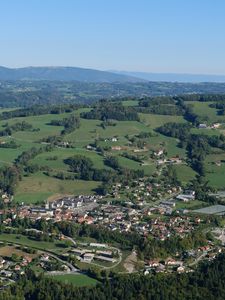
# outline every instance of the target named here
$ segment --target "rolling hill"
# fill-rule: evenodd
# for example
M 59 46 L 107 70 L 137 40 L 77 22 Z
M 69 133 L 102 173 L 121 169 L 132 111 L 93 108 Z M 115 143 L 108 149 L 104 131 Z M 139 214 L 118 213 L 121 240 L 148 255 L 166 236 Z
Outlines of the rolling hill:
M 80 68 L 74 67 L 38 67 L 12 68 L 0 67 L 0 80 L 39 80 L 62 81 L 69 81 L 92 82 L 105 82 L 109 83 L 118 82 L 141 82 L 145 81 L 144 79 L 136 78 L 132 76 L 120 74 L 115 74 L 111 72 L 102 71 L 91 69 Z

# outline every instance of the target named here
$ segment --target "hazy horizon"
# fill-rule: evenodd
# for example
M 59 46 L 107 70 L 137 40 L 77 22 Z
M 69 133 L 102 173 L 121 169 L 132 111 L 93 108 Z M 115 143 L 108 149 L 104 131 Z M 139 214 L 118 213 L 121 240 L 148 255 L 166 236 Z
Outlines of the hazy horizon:
M 221 38 L 225 24 L 224 13 L 225 3 L 215 3 L 209 0 L 187 1 L 173 0 L 169 1 L 163 0 L 156 1 L 148 0 L 111 0 L 107 1 L 101 0 L 68 0 L 64 2 L 57 0 L 49 0 L 44 2 L 36 0 L 21 0 L 17 2 L 13 0 L 9 0 L 0 2 L 0 26 L 5 29 L 1 31 L 1 50 L 0 65 L 11 67 L 36 66 L 70 66 L 103 70 L 123 70 L 131 72 L 166 73 L 225 75 L 225 62 L 223 50 L 225 46 L 225 40 Z

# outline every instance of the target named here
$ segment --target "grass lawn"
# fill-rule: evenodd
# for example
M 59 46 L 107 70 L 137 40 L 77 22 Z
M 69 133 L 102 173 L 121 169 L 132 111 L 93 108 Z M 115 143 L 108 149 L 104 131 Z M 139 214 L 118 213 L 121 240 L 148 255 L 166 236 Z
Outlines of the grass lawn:
M 214 187 L 218 189 L 224 189 L 225 187 L 225 153 L 220 150 L 217 152 L 219 153 L 207 155 L 206 157 L 206 161 L 205 165 L 206 169 L 206 177 L 209 181 L 209 184 Z M 221 165 L 219 166 L 214 163 L 217 162 L 221 162 Z
M 123 106 L 127 106 L 125 107 L 130 106 L 138 106 L 139 101 L 137 100 L 126 100 L 128 101 L 124 101 L 122 102 Z
M 48 166 L 52 168 L 53 169 L 65 171 L 69 171 L 69 166 L 64 163 L 63 160 L 69 157 L 76 155 L 80 155 L 85 156 L 93 161 L 94 167 L 100 169 L 105 168 L 105 166 L 103 160 L 103 156 L 102 156 L 97 153 L 93 151 L 89 151 L 83 148 L 55 148 L 53 151 L 49 152 L 45 152 L 35 157 L 31 162 L 36 163 L 41 166 Z M 55 156 L 57 156 L 57 160 L 48 160 L 49 158 Z
M 209 184 L 213 187 L 217 188 L 218 189 L 225 189 L 225 163 L 221 163 L 223 164 L 220 166 L 208 164 L 206 166 L 206 171 L 207 169 L 206 177 L 208 181 L 209 179 Z
M 52 278 L 52 279 L 60 281 L 66 284 L 72 284 L 79 287 L 86 286 L 94 286 L 97 284 L 97 280 L 96 280 L 92 278 L 87 276 L 88 275 L 78 274 L 67 274 L 65 275 L 48 276 Z
M 150 114 L 146 114 L 140 113 L 139 115 L 141 120 L 145 125 L 151 127 L 149 128 L 154 129 L 163 125 L 166 123 L 170 122 L 174 122 L 181 123 L 186 122 L 183 117 L 184 116 L 178 116 L 164 115 Z
M 10 242 L 10 243 L 23 245 L 24 246 L 31 247 L 42 250 L 52 251 L 57 253 L 58 250 L 59 252 L 60 253 L 61 253 L 63 248 L 65 248 L 61 246 L 65 245 L 65 243 L 61 241 L 52 242 L 38 241 L 30 239 L 28 237 L 18 234 L 8 234 L 2 233 L 0 236 L 0 241 Z
M 157 134 L 157 136 L 149 138 L 149 144 L 151 149 L 155 150 L 160 149 L 164 149 L 167 151 L 167 155 L 168 157 L 172 157 L 177 155 L 181 157 L 185 157 L 186 155 L 186 150 L 182 148 L 178 147 L 179 141 L 176 139 L 171 137 L 167 137 L 163 135 L 159 134 Z
M 19 141 L 15 139 L 15 142 L 20 145 L 20 147 L 16 149 L 12 149 L 8 148 L 7 149 L 3 148 L 0 148 L 0 162 L 2 165 L 7 164 L 5 165 L 12 164 L 13 162 L 22 152 L 27 150 L 35 146 L 32 142 L 20 141 Z M 12 138 L 1 138 L 1 140 L 8 142 L 14 139 Z
M 29 204 L 33 203 L 33 204 L 42 202 L 46 201 L 47 198 L 53 194 L 49 193 L 41 192 L 36 193 L 33 192 L 29 193 L 21 193 L 15 195 L 14 200 L 16 202 L 20 203 Z
M 59 126 L 54 126 L 48 125 L 49 122 L 54 119 L 62 119 L 69 116 L 70 115 L 65 113 L 57 115 L 49 114 L 37 116 L 33 116 L 25 117 L 10 119 L 6 121 L 2 121 L 0 122 L 0 126 L 1 126 L 7 122 L 10 126 L 18 122 L 26 121 L 27 122 L 32 125 L 34 129 L 38 128 L 41 130 L 36 132 L 28 131 L 23 131 L 15 132 L 13 135 L 15 138 L 28 141 L 39 141 L 41 138 L 46 137 L 50 135 L 54 135 L 59 134 L 63 127 Z
M 221 131 L 216 129 L 204 129 L 192 128 L 191 131 L 191 133 L 196 134 L 211 136 L 215 135 L 217 136 L 221 134 Z
M 184 184 L 188 183 L 188 182 L 194 178 L 197 173 L 190 167 L 186 165 L 182 164 L 180 165 L 174 165 L 175 171 L 176 169 L 178 179 Z
M 10 246 L 2 246 L 4 247 L 0 247 L 0 255 L 6 257 L 11 257 L 13 253 L 14 254 L 17 254 L 19 256 L 24 256 L 22 257 L 27 256 L 33 258 L 38 256 L 37 252 L 36 254 L 30 254 L 20 249 L 18 248 L 20 247 Z M 22 245 L 21 248 L 23 247 Z
M 35 202 L 39 200 L 45 200 L 49 196 L 56 194 L 73 194 L 77 195 L 82 194 L 94 194 L 93 190 L 98 187 L 100 183 L 95 181 L 71 180 L 60 180 L 55 178 L 49 177 L 41 173 L 37 173 L 33 175 L 28 177 L 24 177 L 22 181 L 18 185 L 15 195 L 15 200 L 20 202 L 24 202 L 26 201 L 30 203 Z
M 189 202 L 177 201 L 176 204 L 175 210 L 178 209 L 186 209 L 191 210 L 201 208 L 209 205 L 205 202 L 197 200 L 194 200 Z
M 101 126 L 101 120 L 91 120 L 81 119 L 81 127 L 70 134 L 63 136 L 64 140 L 72 143 L 75 148 L 66 149 L 64 148 L 56 148 L 51 152 L 45 152 L 35 157 L 30 163 L 34 163 L 40 166 L 49 166 L 55 173 L 60 171 L 69 172 L 69 166 L 63 162 L 64 159 L 77 154 L 86 156 L 92 160 L 95 168 L 103 169 L 108 167 L 104 165 L 104 157 L 93 151 L 86 150 L 85 146 L 93 142 L 98 138 L 100 146 L 114 146 L 112 145 L 128 146 L 128 141 L 126 135 L 133 136 L 143 132 L 153 132 L 154 129 L 168 122 L 186 122 L 182 116 L 171 116 L 139 113 L 141 122 L 131 121 L 115 121 L 116 126 L 107 126 L 104 130 Z M 73 194 L 90 194 L 94 193 L 94 189 L 100 185 L 100 182 L 76 180 L 61 180 L 49 177 L 40 172 L 24 178 L 18 184 L 15 195 L 15 202 L 34 203 L 44 201 L 50 196 L 58 194 L 64 195 Z M 33 129 L 38 128 L 41 130 L 36 132 L 28 131 L 22 131 L 13 133 L 12 137 L 2 137 L 1 140 L 14 140 L 22 146 L 16 149 L 8 149 L 0 148 L 0 166 L 5 165 L 11 165 L 14 161 L 22 152 L 35 147 L 41 147 L 40 140 L 45 137 L 55 135 L 59 135 L 62 128 L 61 126 L 52 126 L 47 124 L 54 119 L 62 119 L 69 116 L 70 112 L 57 115 L 49 114 L 38 116 L 33 116 L 10 119 L 6 121 L 0 121 L 0 129 L 6 122 L 10 125 L 20 122 L 25 121 L 33 125 Z M 177 139 L 158 135 L 146 139 L 146 145 L 149 151 L 142 154 L 147 165 L 141 166 L 138 162 L 119 156 L 123 151 L 112 151 L 112 155 L 118 156 L 120 165 L 132 169 L 143 169 L 146 175 L 150 175 L 155 171 L 156 165 L 150 161 L 149 154 L 153 151 L 163 148 L 167 153 L 167 157 L 179 156 L 184 159 L 186 155 L 185 149 L 179 148 Z M 223 162 L 220 168 L 212 164 L 212 161 L 225 160 L 225 154 L 215 154 L 214 158 L 207 156 L 206 167 L 207 173 L 207 177 L 212 185 L 218 188 L 225 188 L 225 165 Z M 195 112 L 202 116 L 207 115 L 212 122 L 225 120 L 225 116 L 218 116 L 216 110 L 209 107 L 210 102 L 191 102 L 194 106 Z M 195 172 L 187 166 L 183 165 L 178 165 L 174 167 L 177 169 L 178 177 L 185 184 L 195 176 Z M 205 130 L 193 129 L 194 133 L 216 134 L 220 134 L 221 130 Z M 126 106 L 132 106 L 137 105 L 138 101 L 129 100 L 122 103 Z M 72 113 L 78 115 L 83 111 L 87 111 L 91 108 L 80 109 Z M 110 139 L 115 136 L 118 136 L 118 141 L 114 143 Z M 48 160 L 54 156 L 58 158 L 55 160 Z

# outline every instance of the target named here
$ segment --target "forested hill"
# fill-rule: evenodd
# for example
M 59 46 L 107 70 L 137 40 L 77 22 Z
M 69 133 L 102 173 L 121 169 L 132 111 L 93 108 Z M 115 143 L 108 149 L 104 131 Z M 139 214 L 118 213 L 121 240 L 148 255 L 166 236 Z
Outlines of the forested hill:
M 225 83 L 201 83 L 197 84 L 191 83 L 154 82 L 90 82 L 68 81 L 46 81 L 34 80 L 30 81 L 26 80 L 16 80 L 6 81 L 0 79 L 0 103 L 0 107 L 4 108 L 9 107 L 25 107 L 35 105 L 67 103 L 92 103 L 100 99 L 111 99 L 127 97 L 137 97 L 137 98 L 153 96 L 170 96 L 186 94 L 225 94 Z M 1 79 L 1 68 L 0 70 L 0 77 Z
M 32 80 L 69 81 L 92 82 L 141 82 L 145 81 L 144 79 L 136 78 L 134 76 L 119 74 L 115 74 L 110 72 L 102 71 L 91 69 L 80 68 L 74 67 L 31 67 L 11 69 L 11 68 L 0 67 L 0 80 Z

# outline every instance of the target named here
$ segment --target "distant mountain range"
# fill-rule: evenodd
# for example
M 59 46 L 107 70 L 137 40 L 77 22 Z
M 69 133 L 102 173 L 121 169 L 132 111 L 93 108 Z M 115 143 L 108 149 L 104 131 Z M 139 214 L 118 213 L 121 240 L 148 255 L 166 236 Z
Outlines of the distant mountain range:
M 149 81 L 154 82 L 174 82 L 189 83 L 212 82 L 225 83 L 225 75 L 214 75 L 192 74 L 166 73 L 157 73 L 139 72 L 117 71 L 103 71 L 92 69 L 73 67 L 34 67 L 14 68 L 0 67 L 0 80 L 31 80 L 29 81 L 37 80 L 60 81 L 74 81 L 92 83 L 113 83 L 117 82 L 122 83 L 130 82 L 128 83 L 147 82 Z
M 197 74 L 167 73 L 158 73 L 138 72 L 117 71 L 110 71 L 115 73 L 120 74 L 131 76 L 149 81 L 164 82 L 179 82 L 188 83 L 209 82 L 216 82 L 221 83 L 221 82 L 225 83 L 225 75 L 213 75 Z
M 132 76 L 123 74 L 118 74 L 110 72 L 91 69 L 80 68 L 74 67 L 33 67 L 17 68 L 11 69 L 13 68 L 0 67 L 0 80 L 34 80 L 67 81 L 94 82 L 96 83 L 103 82 L 109 83 L 118 82 L 122 83 L 123 82 L 144 82 L 144 79 L 136 78 Z

